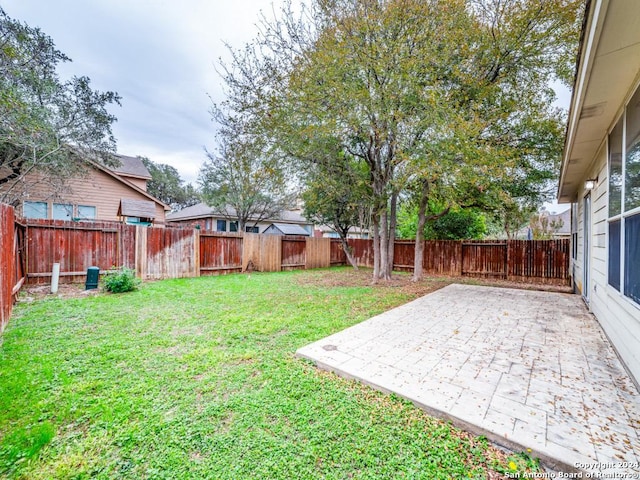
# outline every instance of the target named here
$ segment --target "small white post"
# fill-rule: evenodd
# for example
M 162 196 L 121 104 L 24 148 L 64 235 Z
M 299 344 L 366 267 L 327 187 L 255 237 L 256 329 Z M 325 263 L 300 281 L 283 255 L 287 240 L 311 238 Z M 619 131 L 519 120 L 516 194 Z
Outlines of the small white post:
M 58 289 L 59 278 L 60 272 L 60 263 L 54 263 L 53 265 L 51 281 L 51 293 L 53 294 L 57 293 Z

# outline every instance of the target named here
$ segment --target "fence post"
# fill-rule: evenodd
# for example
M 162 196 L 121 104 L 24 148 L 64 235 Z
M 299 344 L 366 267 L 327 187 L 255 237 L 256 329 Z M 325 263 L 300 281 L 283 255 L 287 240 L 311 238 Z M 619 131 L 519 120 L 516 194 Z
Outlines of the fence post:
M 201 269 L 200 271 L 201 263 L 201 253 L 200 248 L 201 250 L 200 237 L 200 230 L 194 228 L 193 231 L 194 253 L 195 258 L 194 263 L 194 277 L 201 277 Z
M 136 226 L 135 229 L 135 261 L 134 261 L 136 273 L 138 277 L 144 280 L 146 278 L 147 270 L 147 227 Z

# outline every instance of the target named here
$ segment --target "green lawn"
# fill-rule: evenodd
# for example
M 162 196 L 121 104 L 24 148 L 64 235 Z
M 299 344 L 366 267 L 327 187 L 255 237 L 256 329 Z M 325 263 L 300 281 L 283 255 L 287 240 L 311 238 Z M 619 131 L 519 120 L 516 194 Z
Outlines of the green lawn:
M 407 402 L 321 371 L 294 356 L 295 349 L 409 300 L 417 294 L 401 288 L 385 288 L 324 281 L 348 272 L 331 270 L 196 278 L 146 283 L 137 292 L 75 299 L 44 299 L 18 305 L 0 346 L 0 475 L 9 478 L 165 478 L 169 479 L 330 478 L 495 478 L 493 471 L 532 466 L 525 457 L 503 455 L 481 438 L 473 438 L 446 423 L 432 419 Z

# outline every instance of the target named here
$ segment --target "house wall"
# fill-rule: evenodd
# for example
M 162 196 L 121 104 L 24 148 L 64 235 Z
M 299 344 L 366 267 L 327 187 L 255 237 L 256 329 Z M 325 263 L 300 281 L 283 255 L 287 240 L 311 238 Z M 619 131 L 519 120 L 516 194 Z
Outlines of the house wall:
M 118 174 L 120 177 L 133 184 L 145 191 L 147 191 L 147 180 L 138 178 L 136 177 L 132 177 L 120 174 Z
M 68 183 L 68 189 L 57 196 L 55 200 L 51 199 L 51 193 L 47 188 L 47 181 L 29 182 L 35 184 L 27 200 L 32 201 L 47 201 L 49 205 L 49 216 L 51 216 L 52 203 L 68 203 L 76 205 L 96 206 L 96 219 L 101 220 L 117 221 L 121 220 L 117 214 L 121 199 L 143 200 L 148 201 L 148 197 L 119 181 L 102 171 L 91 167 L 86 174 L 80 178 L 71 179 Z M 163 223 L 165 219 L 164 208 L 156 202 L 155 206 L 156 214 L 155 222 Z M 18 214 L 22 215 L 22 204 L 17 207 Z
M 585 290 L 584 281 L 585 226 L 584 219 L 585 197 L 587 192 L 583 187 L 578 194 L 579 205 L 578 212 L 578 252 L 574 267 L 576 288 L 588 301 L 589 307 L 610 339 L 623 362 L 636 381 L 640 384 L 640 306 L 623 295 L 608 284 L 608 182 L 607 146 L 605 141 L 597 154 L 591 166 L 585 173 L 582 184 L 589 178 L 598 178 L 598 184 L 591 192 L 591 229 L 589 253 L 590 259 L 590 280 L 588 290 Z
M 217 231 L 217 220 L 225 220 L 223 217 L 206 217 L 206 218 L 172 221 L 169 223 L 176 225 L 194 227 L 199 224 L 203 230 L 210 231 Z M 262 233 L 274 222 L 270 219 L 269 221 L 259 222 L 257 224 L 259 231 L 258 233 Z M 313 226 L 309 224 L 296 223 L 306 230 L 311 236 L 313 233 Z M 231 221 L 227 220 L 226 221 L 226 232 L 230 232 L 230 225 Z M 289 222 L 278 220 L 278 223 L 286 223 L 293 224 Z M 254 225 L 254 222 L 249 222 L 250 227 Z

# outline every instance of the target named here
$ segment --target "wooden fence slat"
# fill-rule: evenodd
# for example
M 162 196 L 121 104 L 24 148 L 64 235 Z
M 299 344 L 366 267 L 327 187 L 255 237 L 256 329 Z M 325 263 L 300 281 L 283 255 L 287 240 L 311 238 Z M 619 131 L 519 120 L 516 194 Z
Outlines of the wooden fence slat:
M 16 256 L 18 255 L 17 248 L 17 234 L 15 222 L 15 213 L 13 207 L 8 205 L 0 204 L 0 333 L 4 330 L 12 311 L 15 287 L 18 283 L 16 277 Z
M 344 251 L 342 243 L 340 239 L 330 238 L 330 265 L 343 265 L 347 263 L 346 255 Z
M 331 239 L 327 238 L 306 237 L 306 262 L 305 269 L 326 268 L 331 265 Z
M 289 270 L 296 269 L 304 269 L 307 262 L 307 238 L 303 237 L 281 236 L 281 268 Z
M 200 257 L 199 268 L 201 273 L 204 272 L 207 274 L 237 272 L 242 271 L 243 267 L 243 237 L 240 235 L 216 234 L 210 234 L 200 234 L 200 238 L 199 242 L 200 246 L 199 253 Z

